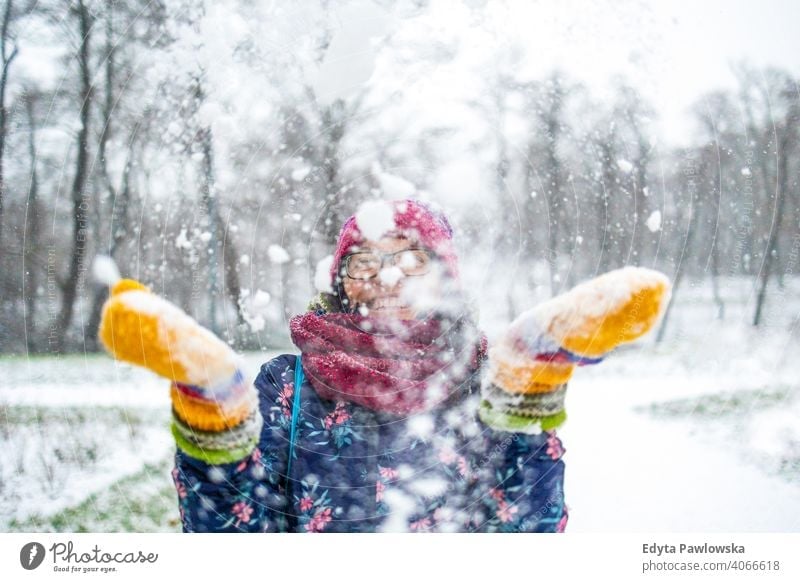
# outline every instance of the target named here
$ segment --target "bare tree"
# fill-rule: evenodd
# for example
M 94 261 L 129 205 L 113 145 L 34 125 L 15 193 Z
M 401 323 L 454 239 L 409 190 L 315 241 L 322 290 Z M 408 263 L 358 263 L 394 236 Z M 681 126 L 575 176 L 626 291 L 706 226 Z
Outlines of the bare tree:
M 201 186 L 201 196 L 202 206 L 208 218 L 211 237 L 209 243 L 209 254 L 212 260 L 209 272 L 210 279 L 211 299 L 209 303 L 209 325 L 213 331 L 218 332 L 215 312 L 217 285 L 217 266 L 220 260 L 219 245 L 222 251 L 221 260 L 224 276 L 222 289 L 224 294 L 228 295 L 236 310 L 238 324 L 245 323 L 240 306 L 241 288 L 237 271 L 238 255 L 235 245 L 222 219 L 215 175 L 213 138 L 211 127 L 199 127 L 197 138 L 202 155 Z M 198 108 L 205 100 L 201 79 L 196 79 L 195 96 Z
M 545 83 L 542 107 L 540 117 L 545 139 L 544 188 L 544 193 L 548 202 L 549 221 L 548 226 L 548 252 L 553 254 L 550 264 L 551 280 L 551 292 L 554 296 L 557 292 L 557 264 L 555 260 L 559 253 L 561 248 L 560 240 L 563 235 L 562 231 L 569 226 L 569 217 L 564 213 L 563 170 L 558 151 L 559 142 L 564 125 L 562 114 L 566 94 L 559 73 L 554 71 Z
M 764 205 L 771 209 L 756 226 L 758 239 L 763 245 L 760 265 L 756 273 L 757 296 L 753 320 L 753 326 L 761 325 L 765 307 L 769 282 L 776 269 L 780 255 L 780 241 L 787 202 L 789 198 L 789 159 L 797 141 L 797 110 L 794 101 L 796 88 L 793 80 L 782 71 L 770 68 L 760 71 L 751 68 L 744 63 L 734 69 L 740 85 L 739 92 L 741 103 L 745 116 L 749 140 L 755 142 L 762 153 L 757 160 L 761 182 L 760 195 Z
M 71 10 L 75 16 L 79 32 L 80 43 L 78 52 L 80 117 L 81 125 L 77 135 L 77 151 L 75 173 L 71 190 L 72 206 L 72 233 L 69 266 L 67 276 L 62 285 L 62 304 L 57 323 L 58 335 L 55 339 L 54 349 L 58 354 L 63 350 L 67 334 L 73 315 L 75 301 L 87 252 L 86 242 L 89 224 L 88 223 L 89 198 L 86 192 L 86 185 L 89 175 L 89 135 L 93 94 L 92 73 L 90 66 L 92 16 L 84 0 L 78 0 Z
M 39 101 L 39 94 L 32 89 L 25 93 L 25 108 L 28 125 L 28 149 L 30 168 L 30 176 L 26 214 L 25 234 L 23 240 L 23 280 L 22 291 L 24 299 L 24 317 L 26 341 L 26 347 L 29 352 L 36 352 L 38 348 L 35 329 L 38 279 L 39 266 L 34 259 L 39 250 L 40 242 L 41 218 L 41 203 L 39 199 L 39 181 L 37 165 L 36 135 L 37 131 L 37 105 Z
M 0 245 L 2 245 L 4 204 L 5 190 L 4 158 L 7 132 L 8 113 L 6 106 L 6 95 L 9 71 L 12 63 L 18 54 L 18 48 L 16 44 L 9 46 L 13 41 L 11 28 L 14 17 L 13 0 L 6 0 L 2 23 L 0 25 L 0 64 L 2 68 L 0 75 Z
M 706 266 L 706 271 L 710 270 L 713 297 L 717 310 L 717 318 L 724 319 L 725 306 L 719 286 L 722 224 L 721 219 L 721 202 L 724 188 L 723 175 L 723 148 L 727 147 L 727 141 L 720 131 L 720 123 L 724 124 L 732 115 L 730 100 L 726 93 L 718 91 L 710 94 L 701 99 L 694 110 L 707 139 L 706 152 L 709 163 L 706 167 L 709 172 L 706 181 L 710 195 L 703 207 L 707 216 L 707 224 L 711 227 L 709 256 Z
M 135 64 L 131 62 L 130 53 L 149 47 L 158 41 L 158 28 L 165 20 L 159 3 L 143 3 L 137 0 L 126 3 L 113 0 L 105 0 L 102 12 L 104 28 L 104 45 L 102 50 L 104 63 L 103 95 L 99 102 L 100 131 L 97 144 L 97 155 L 98 191 L 95 206 L 95 241 L 98 252 L 102 249 L 116 261 L 122 245 L 130 233 L 130 210 L 133 193 L 133 165 L 141 155 L 152 122 L 152 112 L 149 106 L 132 108 L 130 112 L 126 111 L 125 104 L 136 98 L 136 93 L 128 96 L 138 77 Z M 88 350 L 99 350 L 97 331 L 103 306 L 108 294 L 107 286 L 100 284 L 93 288 L 86 342 Z M 123 136 L 124 150 L 118 152 L 125 156 L 121 174 L 115 177 L 109 167 L 109 159 L 117 152 L 108 144 L 114 135 Z M 147 22 L 148 26 L 136 37 L 130 32 L 135 22 Z
M 793 81 L 774 71 L 760 87 L 764 99 L 770 106 L 771 114 L 773 118 L 772 133 L 775 145 L 774 149 L 777 169 L 774 182 L 775 192 L 772 218 L 766 241 L 765 254 L 758 278 L 759 284 L 753 321 L 753 326 L 758 326 L 762 321 L 769 280 L 778 262 L 779 252 L 779 243 L 786 206 L 789 196 L 788 161 L 797 143 L 798 114 Z M 776 98 L 783 107 L 774 110 L 771 105 L 771 93 L 776 93 Z
M 636 257 L 632 261 L 640 265 L 652 255 L 654 250 L 653 238 L 645 224 L 650 214 L 651 206 L 648 195 L 648 176 L 649 168 L 654 151 L 654 146 L 648 134 L 649 124 L 655 114 L 654 110 L 642 97 L 638 91 L 622 80 L 618 80 L 614 119 L 624 130 L 624 136 L 620 135 L 621 131 L 617 132 L 622 141 L 626 157 L 631 166 L 630 176 L 624 181 L 629 184 L 632 191 L 633 210 L 628 219 L 630 231 L 626 236 L 630 241 L 630 249 L 629 256 L 624 259 L 626 263 L 631 262 L 631 253 Z
M 593 133 L 592 139 L 599 158 L 600 171 L 599 186 L 594 193 L 596 234 L 594 243 L 599 245 L 598 270 L 604 272 L 608 270 L 612 264 L 618 264 L 621 260 L 619 246 L 619 233 L 615 232 L 613 209 L 611 204 L 618 190 L 617 159 L 616 145 L 617 137 L 616 122 L 612 119 L 607 119 Z
M 657 343 L 663 341 L 678 291 L 693 252 L 694 242 L 697 232 L 698 219 L 700 214 L 698 207 L 700 195 L 700 181 L 705 173 L 704 166 L 707 162 L 701 152 L 690 149 L 686 149 L 679 163 L 683 185 L 685 189 L 688 206 L 686 212 L 688 213 L 686 230 L 682 234 L 682 243 L 677 259 L 677 263 L 673 277 L 672 298 L 667 307 L 656 337 Z

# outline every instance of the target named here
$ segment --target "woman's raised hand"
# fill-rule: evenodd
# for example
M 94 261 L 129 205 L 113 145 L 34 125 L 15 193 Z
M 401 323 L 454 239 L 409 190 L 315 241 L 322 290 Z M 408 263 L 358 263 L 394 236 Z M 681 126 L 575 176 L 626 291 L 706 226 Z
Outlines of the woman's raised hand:
M 254 387 L 243 375 L 241 358 L 224 342 L 172 303 L 154 294 L 145 285 L 130 279 L 122 279 L 113 286 L 111 295 L 104 305 L 99 330 L 99 337 L 106 350 L 117 359 L 145 367 L 171 381 L 170 394 L 173 406 L 172 432 L 179 447 L 189 455 L 212 464 L 232 462 L 247 456 L 258 442 L 262 420 L 258 410 L 258 396 Z
M 627 267 L 612 271 L 580 284 L 570 290 L 523 313 L 513 321 L 498 343 L 489 349 L 489 370 L 483 383 L 480 414 L 485 423 L 502 430 L 533 432 L 557 427 L 565 420 L 564 399 L 567 383 L 577 365 L 596 364 L 619 345 L 633 341 L 650 331 L 658 320 L 670 298 L 672 284 L 662 273 L 647 268 Z

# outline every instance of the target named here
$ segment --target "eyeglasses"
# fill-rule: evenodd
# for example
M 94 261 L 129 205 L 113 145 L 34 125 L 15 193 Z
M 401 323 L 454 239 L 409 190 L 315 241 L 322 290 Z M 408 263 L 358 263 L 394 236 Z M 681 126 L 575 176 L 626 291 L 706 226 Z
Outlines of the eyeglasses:
M 405 249 L 394 253 L 380 254 L 369 252 L 357 252 L 345 256 L 343 263 L 345 273 L 350 279 L 367 280 L 376 277 L 382 268 L 387 258 L 391 261 L 389 265 L 398 267 L 407 276 L 420 276 L 429 272 L 432 259 L 431 253 L 423 249 Z

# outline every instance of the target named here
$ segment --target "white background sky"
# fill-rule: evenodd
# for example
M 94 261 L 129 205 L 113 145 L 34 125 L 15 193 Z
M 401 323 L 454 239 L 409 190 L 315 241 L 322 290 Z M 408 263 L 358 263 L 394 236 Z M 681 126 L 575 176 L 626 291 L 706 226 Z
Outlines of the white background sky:
M 686 109 L 701 93 L 715 88 L 735 86 L 729 63 L 744 59 L 755 65 L 778 65 L 800 76 L 800 1 L 794 0 L 537 0 L 436 0 L 429 11 L 441 25 L 423 33 L 441 38 L 453 36 L 478 43 L 469 49 L 469 58 L 492 50 L 485 36 L 475 35 L 475 20 L 470 21 L 468 6 L 483 7 L 480 12 L 498 20 L 489 26 L 495 31 L 497 43 L 509 38 L 520 39 L 530 48 L 525 66 L 531 76 L 542 76 L 557 67 L 601 92 L 613 74 L 625 74 L 655 106 L 661 116 L 660 136 L 671 145 L 689 142 L 693 127 Z M 42 44 L 35 25 L 27 24 L 21 42 L 22 49 L 17 66 L 28 76 L 52 87 L 65 72 L 56 59 L 63 49 Z M 363 38 L 386 32 L 379 9 L 365 0 L 351 2 L 335 1 L 331 5 L 342 21 L 350 20 L 349 33 Z M 273 5 L 271 18 L 297 20 L 295 35 L 304 36 L 316 23 L 304 14 L 312 4 Z M 358 51 L 349 53 L 334 77 L 354 75 L 357 69 L 373 62 L 358 64 Z M 299 44 L 285 48 L 299 50 Z
M 736 1 L 714 0 L 643 0 L 609 3 L 603 2 L 591 3 L 568 0 L 564 2 L 527 3 L 529 11 L 548 26 L 530 26 L 538 38 L 534 43 L 542 48 L 541 69 L 545 70 L 557 63 L 577 77 L 600 88 L 612 73 L 625 73 L 649 97 L 662 116 L 662 136 L 669 142 L 679 144 L 689 140 L 687 133 L 693 129 L 686 109 L 701 93 L 715 88 L 735 85 L 728 63 L 744 58 L 756 65 L 777 65 L 800 75 L 800 2 L 789 0 Z
M 520 73 L 523 78 L 541 78 L 557 67 L 574 80 L 583 81 L 601 98 L 614 75 L 623 75 L 654 105 L 661 118 L 658 134 L 669 146 L 690 143 L 694 127 L 688 108 L 703 92 L 736 85 L 730 64 L 744 60 L 755 66 L 774 65 L 800 76 L 800 2 L 793 0 L 705 0 L 560 0 L 439 0 L 431 3 L 423 22 L 403 20 L 401 10 L 394 10 L 401 32 L 395 27 L 394 49 L 405 52 L 404 42 L 413 44 L 411 60 L 424 69 L 421 75 L 414 74 L 412 65 L 399 70 L 396 61 L 372 77 L 371 82 L 378 87 L 401 86 L 407 98 L 422 84 L 427 87 L 412 108 L 416 116 L 436 107 L 435 102 L 460 91 L 467 94 L 476 87 L 464 78 L 471 63 L 488 75 L 501 61 L 504 47 L 510 42 L 528 48 Z M 325 73 L 336 84 L 358 85 L 370 76 L 358 77 L 359 72 L 373 66 L 364 38 L 383 35 L 387 28 L 378 8 L 364 0 L 352 3 L 332 4 L 339 19 L 351 40 L 360 40 L 348 50 L 334 50 L 341 67 Z M 461 67 L 440 69 L 423 62 L 427 42 L 432 48 L 439 42 L 459 46 Z M 326 94 L 329 86 L 323 86 L 318 94 Z M 434 111 L 435 118 L 444 114 Z

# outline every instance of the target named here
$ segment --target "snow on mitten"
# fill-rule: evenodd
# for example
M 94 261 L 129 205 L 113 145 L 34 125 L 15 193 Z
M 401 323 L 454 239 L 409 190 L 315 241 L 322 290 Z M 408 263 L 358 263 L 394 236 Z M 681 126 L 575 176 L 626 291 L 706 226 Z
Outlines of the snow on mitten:
M 534 433 L 559 427 L 566 418 L 564 403 L 567 383 L 576 366 L 597 364 L 617 346 L 637 339 L 652 329 L 670 298 L 671 284 L 664 274 L 646 268 L 626 267 L 602 275 L 578 285 L 572 289 L 523 313 L 513 321 L 497 345 L 490 348 L 488 372 L 482 386 L 482 398 L 479 413 L 485 424 L 501 430 Z
M 145 367 L 171 381 L 170 392 L 172 403 L 172 432 L 177 444 L 186 454 L 212 464 L 234 462 L 249 455 L 258 442 L 263 421 L 258 410 L 258 396 L 254 387 L 245 381 L 239 356 L 224 342 L 175 305 L 154 294 L 145 285 L 130 279 L 122 279 L 113 286 L 111 295 L 104 305 L 99 330 L 99 337 L 107 351 L 117 359 Z

